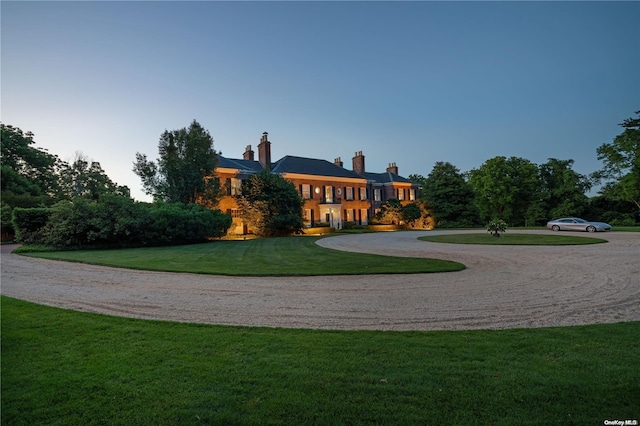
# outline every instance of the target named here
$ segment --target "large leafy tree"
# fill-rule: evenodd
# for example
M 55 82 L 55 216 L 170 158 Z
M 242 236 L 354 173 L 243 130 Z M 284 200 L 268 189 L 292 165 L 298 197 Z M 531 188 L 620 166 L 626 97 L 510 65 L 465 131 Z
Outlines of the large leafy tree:
M 427 177 L 426 179 L 423 175 L 417 174 L 410 174 L 408 178 L 413 182 L 417 184 L 418 184 L 419 194 L 422 199 L 424 195 L 424 191 L 427 185 Z
M 236 198 L 240 209 L 242 218 L 249 226 L 256 235 L 267 237 L 292 235 L 301 232 L 303 228 L 302 206 L 304 202 L 301 198 L 295 186 L 280 176 L 265 169 L 243 181 L 241 188 L 241 194 Z
M 20 128 L 0 123 L 0 135 L 1 139 L 0 148 L 1 163 L 0 170 L 1 216 L 0 224 L 2 240 L 8 240 L 13 238 L 14 232 L 12 213 L 15 207 L 31 208 L 44 205 L 49 206 L 55 202 L 54 196 L 58 188 L 58 177 L 57 172 L 60 162 L 58 158 L 45 150 L 35 146 L 34 135 L 30 132 L 23 132 Z
M 633 212 L 636 207 L 634 203 L 625 200 L 608 198 L 602 195 L 598 195 L 590 198 L 587 207 L 583 216 L 585 219 L 605 222 L 615 226 L 631 226 L 640 223 L 640 211 L 636 211 L 634 215 L 628 212 Z
M 591 185 L 587 176 L 579 174 L 572 169 L 573 160 L 561 160 L 553 158 L 549 158 L 547 163 L 540 165 L 539 172 L 543 187 L 544 210 L 549 219 L 565 216 L 582 216 L 588 203 L 588 197 L 584 194 L 590 189 Z
M 159 156 L 156 162 L 148 160 L 146 154 L 136 153 L 136 159 L 133 170 L 141 179 L 145 192 L 157 201 L 178 202 L 187 204 L 205 200 L 209 205 L 214 204 L 219 192 L 219 181 L 212 177 L 218 162 L 218 158 L 213 146 L 213 140 L 209 132 L 194 120 L 189 127 L 162 133 L 158 144 Z
M 59 198 L 66 199 L 72 199 L 76 197 L 80 197 L 95 201 L 105 194 L 129 196 L 131 194 L 126 186 L 119 186 L 110 179 L 103 170 L 99 162 L 91 160 L 81 152 L 76 152 L 74 159 L 69 163 L 64 163 L 61 168 L 60 173 L 60 193 Z
M 24 132 L 19 128 L 8 125 L 0 124 L 2 135 L 1 151 L 2 155 L 1 180 L 2 200 L 2 224 L 3 236 L 8 238 L 13 231 L 12 214 L 15 207 L 29 208 L 53 205 L 56 201 L 81 197 L 94 201 L 103 195 L 109 194 L 129 196 L 128 188 L 118 186 L 110 180 L 97 162 L 87 160 L 85 156 L 77 153 L 75 159 L 70 163 L 65 162 L 45 150 L 34 146 L 34 135 L 30 132 Z
M 487 221 L 493 218 L 499 218 L 515 226 L 531 224 L 539 221 L 543 215 L 541 207 L 542 194 L 537 165 L 523 158 L 498 156 L 488 160 L 478 169 L 474 169 L 469 172 L 469 181 L 476 195 L 476 203 L 480 211 L 481 219 Z
M 606 182 L 601 191 L 604 196 L 608 198 L 632 202 L 640 210 L 640 111 L 635 111 L 638 117 L 625 119 L 620 125 L 624 128 L 623 132 L 615 137 L 612 143 L 605 143 L 597 149 L 597 158 L 605 163 L 603 168 L 592 175 L 596 182 Z
M 445 227 L 450 226 L 470 226 L 478 223 L 478 212 L 474 202 L 474 194 L 472 188 L 457 168 L 449 162 L 436 162 L 430 174 L 425 178 L 417 180 L 421 186 L 421 196 L 426 201 L 430 211 L 435 220 L 437 226 Z
M 20 128 L 0 123 L 1 141 L 0 150 L 2 165 L 2 173 L 1 188 L 4 196 L 10 193 L 14 195 L 43 196 L 52 196 L 57 191 L 58 185 L 57 169 L 60 163 L 58 158 L 41 148 L 35 147 L 34 135 L 30 132 L 23 132 Z

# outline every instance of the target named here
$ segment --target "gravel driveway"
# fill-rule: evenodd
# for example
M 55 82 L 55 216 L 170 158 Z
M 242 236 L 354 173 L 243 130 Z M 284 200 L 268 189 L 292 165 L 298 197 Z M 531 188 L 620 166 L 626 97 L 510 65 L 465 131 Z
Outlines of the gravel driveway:
M 137 318 L 234 325 L 330 329 L 421 330 L 496 329 L 526 327 L 563 326 L 640 320 L 640 234 L 620 232 L 597 235 L 610 241 L 605 244 L 574 246 L 489 246 L 433 243 L 416 240 L 421 235 L 445 233 L 446 231 L 380 233 L 338 236 L 319 240 L 320 245 L 332 249 L 389 255 L 449 259 L 464 263 L 468 268 L 459 272 L 431 274 L 307 277 L 234 277 L 138 271 L 29 258 L 8 253 L 10 247 L 2 246 L 0 291 L 4 295 L 47 305 L 84 311 Z

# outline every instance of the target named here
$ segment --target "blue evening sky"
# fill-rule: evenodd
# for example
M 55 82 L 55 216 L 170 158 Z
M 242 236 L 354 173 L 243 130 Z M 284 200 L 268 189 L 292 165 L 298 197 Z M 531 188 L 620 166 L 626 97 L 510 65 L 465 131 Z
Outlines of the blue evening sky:
M 241 158 L 246 144 L 256 147 L 263 131 L 269 132 L 274 160 L 290 155 L 327 159 L 341 158 L 350 169 L 354 151 L 364 151 L 367 171 L 383 172 L 389 162 L 396 162 L 401 175 L 429 174 L 436 161 L 448 161 L 465 172 L 498 155 L 523 157 L 540 165 L 550 157 L 575 160 L 574 170 L 586 174 L 601 168 L 595 149 L 621 132 L 619 124 L 640 108 L 640 2 L 111 2 L 1 1 L 1 121 L 34 133 L 37 145 L 68 160 L 78 151 L 99 162 L 114 182 L 129 186 L 135 199 L 145 199 L 138 177 L 131 171 L 136 151 L 156 159 L 158 138 L 163 131 L 187 127 L 194 118 L 212 133 L 215 149 L 232 158 Z

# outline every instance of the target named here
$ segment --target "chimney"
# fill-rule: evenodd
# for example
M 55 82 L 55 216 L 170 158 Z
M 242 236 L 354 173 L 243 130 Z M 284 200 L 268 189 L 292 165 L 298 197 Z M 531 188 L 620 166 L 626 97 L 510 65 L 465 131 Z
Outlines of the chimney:
M 334 164 L 340 167 L 344 167 L 344 163 L 342 161 L 340 157 L 339 157 L 334 160 Z
M 395 162 L 391 163 L 389 163 L 387 168 L 386 171 L 390 173 L 392 173 L 398 175 L 398 168 Z
M 358 174 L 360 175 L 364 175 L 365 171 L 365 159 L 363 153 L 362 155 L 362 151 L 359 151 L 355 153 L 355 155 L 352 160 L 353 162 L 353 171 Z
M 244 154 L 243 155 L 243 159 L 246 160 L 254 161 L 254 152 L 251 148 L 251 145 L 248 145 L 245 150 Z
M 259 143 L 258 147 L 259 161 L 261 165 L 265 168 L 270 170 L 271 164 L 271 151 L 270 147 L 271 143 L 268 140 L 268 133 L 264 132 Z

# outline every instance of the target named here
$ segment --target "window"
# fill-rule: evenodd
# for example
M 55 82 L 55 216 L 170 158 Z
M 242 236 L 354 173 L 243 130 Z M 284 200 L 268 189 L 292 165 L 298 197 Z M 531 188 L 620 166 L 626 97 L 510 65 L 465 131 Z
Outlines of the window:
M 242 194 L 241 193 L 241 188 L 242 180 L 237 178 L 231 178 L 230 182 L 231 184 L 231 195 L 233 196 Z
M 378 201 L 377 202 L 381 201 L 381 191 L 378 187 L 377 189 L 374 189 L 374 201 Z
M 346 209 L 345 211 L 346 221 L 351 222 L 355 220 L 354 217 L 354 211 L 356 210 L 350 209 Z
M 409 198 L 411 201 L 415 201 L 415 193 L 416 195 L 415 189 L 410 189 L 409 192 Z
M 304 213 L 303 220 L 307 222 L 311 220 L 311 209 L 304 209 Z
M 402 201 L 403 200 L 405 199 L 405 190 L 403 188 L 399 188 L 397 191 L 398 195 L 398 200 Z
M 367 193 L 366 188 L 362 187 L 360 189 L 359 187 L 360 196 L 360 200 L 366 200 L 367 198 Z
M 325 202 L 328 203 L 333 203 L 333 187 L 331 186 L 326 186 L 325 189 Z
M 360 220 L 362 225 L 367 225 L 368 223 L 368 210 L 366 209 L 361 209 L 360 212 Z
M 301 184 L 302 190 L 302 198 L 305 199 L 311 199 L 311 185 L 307 184 L 303 184 L 302 186 Z
M 346 187 L 345 192 L 345 199 L 348 200 L 353 200 L 354 198 L 354 188 L 352 187 Z
M 241 216 L 241 211 L 238 209 L 229 209 L 231 210 L 227 212 L 233 217 L 231 218 L 240 218 Z

